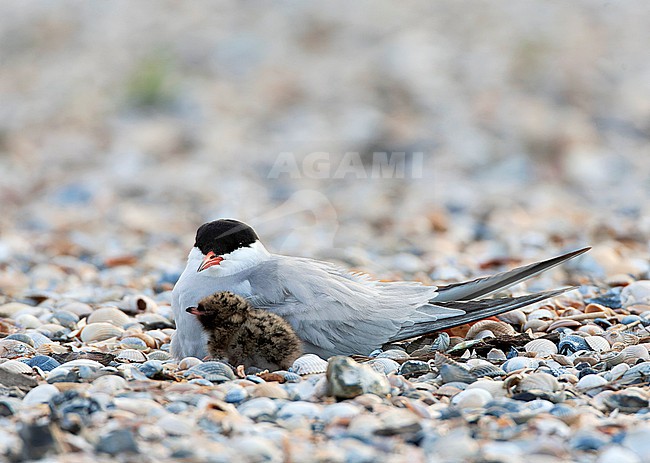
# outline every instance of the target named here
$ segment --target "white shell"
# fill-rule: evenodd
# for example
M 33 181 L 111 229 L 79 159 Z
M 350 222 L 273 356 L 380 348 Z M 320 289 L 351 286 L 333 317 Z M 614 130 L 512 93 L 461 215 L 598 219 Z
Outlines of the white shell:
M 558 353 L 557 347 L 552 341 L 545 339 L 536 339 L 527 343 L 524 347 L 527 352 L 534 352 L 544 354 L 554 354 Z
M 179 363 L 179 370 L 186 370 L 191 368 L 203 362 L 199 359 L 195 357 L 184 357 Z
M 525 391 L 540 390 L 550 392 L 556 391 L 560 389 L 560 385 L 556 378 L 549 374 L 541 372 L 533 373 L 523 378 L 517 387 L 517 391 Z
M 314 354 L 305 354 L 294 361 L 291 371 L 300 375 L 306 375 L 310 374 L 323 373 L 327 370 L 328 362 L 322 359 L 318 356 Z
M 144 353 L 138 350 L 132 349 L 124 349 L 116 356 L 116 360 L 120 361 L 124 361 L 140 363 L 145 362 L 147 358 Z
M 32 373 L 32 368 L 27 364 L 17 360 L 8 360 L 0 365 L 0 369 L 1 369 L 15 373 Z
M 600 336 L 588 336 L 584 338 L 591 349 L 597 352 L 600 352 L 608 350 L 611 348 L 609 342 L 604 338 Z
M 451 402 L 454 405 L 460 408 L 478 408 L 482 407 L 492 400 L 492 395 L 488 390 L 479 388 L 465 389 L 452 397 Z
M 96 342 L 120 336 L 124 331 L 123 329 L 110 323 L 104 322 L 96 322 L 98 323 L 87 324 L 81 331 L 80 337 L 83 342 Z
M 122 311 L 115 307 L 103 307 L 97 309 L 90 314 L 87 319 L 87 324 L 104 323 L 109 323 L 119 327 L 122 327 L 129 322 L 129 317 Z
M 22 403 L 25 405 L 30 405 L 34 404 L 47 403 L 55 395 L 59 393 L 59 391 L 54 385 L 48 384 L 41 384 L 28 392 L 23 399 Z
M 604 385 L 609 384 L 607 380 L 601 376 L 594 374 L 590 374 L 582 377 L 579 381 L 576 386 L 579 390 L 586 391 L 604 386 Z

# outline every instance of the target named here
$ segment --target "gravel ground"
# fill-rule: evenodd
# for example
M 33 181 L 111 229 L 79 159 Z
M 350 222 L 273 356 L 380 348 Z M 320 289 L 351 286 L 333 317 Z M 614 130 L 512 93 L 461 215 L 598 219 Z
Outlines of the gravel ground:
M 437 2 L 276 3 L 272 9 L 262 2 L 6 2 L 0 7 L 0 301 L 0 452 L 6 460 L 127 461 L 201 460 L 300 461 L 648 461 L 648 322 L 650 148 L 650 9 L 646 3 L 540 2 L 499 3 Z M 544 305 L 534 305 L 468 335 L 468 327 L 450 332 L 450 346 L 435 337 L 387 348 L 380 359 L 314 361 L 322 371 L 235 378 L 227 366 L 168 359 L 167 347 L 173 330 L 169 292 L 182 269 L 197 226 L 218 217 L 234 217 L 252 224 L 272 251 L 328 259 L 384 279 L 415 279 L 429 284 L 458 281 L 591 245 L 589 254 L 512 291 L 514 295 L 571 284 L 580 288 Z M 353 391 L 337 389 L 338 376 L 357 370 L 362 385 Z M 398 170 L 382 176 L 380 153 L 393 154 Z

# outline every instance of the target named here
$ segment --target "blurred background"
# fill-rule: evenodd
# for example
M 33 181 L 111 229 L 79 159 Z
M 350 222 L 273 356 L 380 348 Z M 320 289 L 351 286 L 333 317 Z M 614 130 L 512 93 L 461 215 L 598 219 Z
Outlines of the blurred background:
M 221 217 L 239 218 L 252 224 L 272 251 L 335 259 L 387 278 L 407 274 L 423 279 L 454 279 L 511 261 L 542 257 L 587 243 L 596 246 L 585 266 L 596 276 L 646 272 L 650 229 L 650 6 L 647 2 L 537 1 L 502 2 L 426 1 L 361 1 L 353 2 L 267 2 L 85 1 L 3 1 L 0 6 L 0 260 L 4 274 L 0 286 L 6 293 L 21 282 L 19 261 L 62 262 L 63 256 L 79 257 L 100 266 L 130 265 L 161 272 L 173 284 L 200 224 Z M 406 174 L 384 177 L 373 175 L 373 153 L 404 153 Z M 312 153 L 326 153 L 319 176 L 302 162 Z M 351 175 L 335 175 L 348 159 L 360 160 L 368 175 L 364 179 L 357 163 Z M 278 162 L 289 159 L 296 163 L 277 175 Z

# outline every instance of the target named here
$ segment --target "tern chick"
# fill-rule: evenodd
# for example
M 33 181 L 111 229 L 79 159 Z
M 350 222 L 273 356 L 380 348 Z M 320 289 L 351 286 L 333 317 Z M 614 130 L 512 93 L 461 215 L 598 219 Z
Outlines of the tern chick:
M 271 370 L 288 369 L 302 353 L 302 343 L 289 324 L 280 316 L 264 310 L 253 308 L 245 298 L 225 290 L 203 298 L 196 307 L 190 307 L 185 310 L 196 316 L 208 336 L 208 352 L 211 357 L 225 360 L 234 365 L 254 366 Z

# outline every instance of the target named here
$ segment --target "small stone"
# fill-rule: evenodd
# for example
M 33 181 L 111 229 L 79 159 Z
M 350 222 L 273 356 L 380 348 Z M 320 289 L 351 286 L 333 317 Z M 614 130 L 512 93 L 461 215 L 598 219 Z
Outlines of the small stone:
M 369 393 L 381 396 L 387 395 L 390 391 L 390 386 L 385 376 L 375 371 L 370 367 L 366 365 L 362 365 L 347 357 L 340 356 L 336 356 L 329 359 L 326 375 L 329 387 L 330 394 L 339 399 L 353 398 L 364 393 Z

